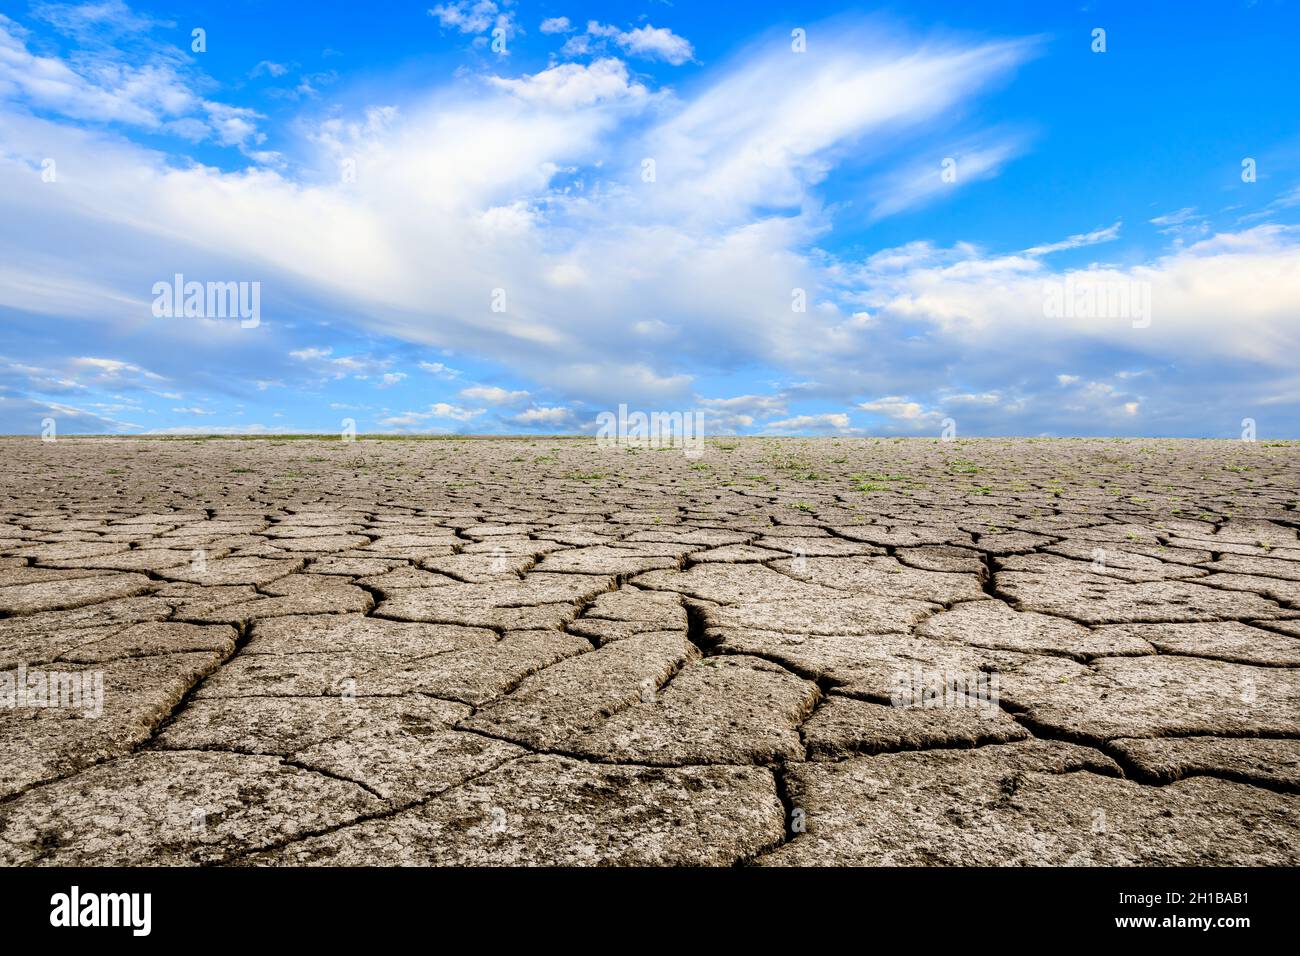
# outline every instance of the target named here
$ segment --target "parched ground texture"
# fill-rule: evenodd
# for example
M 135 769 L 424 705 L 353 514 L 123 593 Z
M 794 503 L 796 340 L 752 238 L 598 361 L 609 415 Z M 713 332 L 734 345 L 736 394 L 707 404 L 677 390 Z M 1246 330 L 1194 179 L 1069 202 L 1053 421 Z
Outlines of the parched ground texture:
M 1271 441 L 736 439 L 710 441 L 703 452 L 600 447 L 594 440 L 3 440 L 0 454 L 0 864 L 438 865 L 442 864 L 823 865 L 1297 864 L 1300 846 L 1300 444 Z M 102 680 L 102 713 L 62 694 Z

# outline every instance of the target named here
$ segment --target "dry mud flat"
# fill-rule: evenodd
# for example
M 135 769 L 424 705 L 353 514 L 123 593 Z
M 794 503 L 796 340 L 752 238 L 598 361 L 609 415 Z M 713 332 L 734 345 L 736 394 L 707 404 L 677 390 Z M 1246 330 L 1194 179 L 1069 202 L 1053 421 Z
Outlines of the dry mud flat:
M 0 440 L 0 864 L 364 864 L 1293 864 L 1300 857 L 1300 444 L 1142 441 L 717 440 L 696 459 L 677 451 L 604 448 L 589 440 L 287 441 Z

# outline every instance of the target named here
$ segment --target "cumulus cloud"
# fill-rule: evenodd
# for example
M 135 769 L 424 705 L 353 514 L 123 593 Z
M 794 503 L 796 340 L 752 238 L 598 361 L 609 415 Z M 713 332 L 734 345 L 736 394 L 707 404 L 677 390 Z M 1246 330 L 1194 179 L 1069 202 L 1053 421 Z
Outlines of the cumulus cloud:
M 680 65 L 692 59 L 694 52 L 692 44 L 669 29 L 647 25 L 624 33 L 619 33 L 615 38 L 617 43 L 631 55 L 661 60 L 673 65 Z
M 493 386 L 472 386 L 461 390 L 459 394 L 463 398 L 481 402 L 490 405 L 502 405 L 515 404 L 529 399 L 529 393 L 524 390 L 517 390 L 513 391 Z
M 486 410 L 482 408 L 474 409 L 443 402 L 430 404 L 424 411 L 409 411 L 395 415 L 387 416 L 379 419 L 379 424 L 399 428 L 422 426 L 430 420 L 439 419 L 465 422 L 484 414 Z
M 499 4 L 493 0 L 457 0 L 451 3 L 439 4 L 428 10 L 428 15 L 436 20 L 443 29 L 454 30 L 462 34 L 482 34 L 490 30 L 501 30 L 509 40 L 519 33 L 514 13 L 506 9 L 510 4 L 510 0 L 504 0 Z
M 766 423 L 764 428 L 770 431 L 812 433 L 831 432 L 843 433 L 850 431 L 851 421 L 847 413 L 824 413 L 820 414 L 795 416 L 790 418 Z
M 560 406 L 535 406 L 508 418 L 508 422 L 529 428 L 544 427 L 555 428 L 571 425 L 575 422 L 576 417 L 572 409 Z
M 562 109 L 571 109 L 608 101 L 647 96 L 647 88 L 640 83 L 631 80 L 626 65 L 616 58 L 603 58 L 586 66 L 574 63 L 561 64 L 538 73 L 515 79 L 492 77 L 488 81 L 498 88 L 509 92 L 525 101 Z

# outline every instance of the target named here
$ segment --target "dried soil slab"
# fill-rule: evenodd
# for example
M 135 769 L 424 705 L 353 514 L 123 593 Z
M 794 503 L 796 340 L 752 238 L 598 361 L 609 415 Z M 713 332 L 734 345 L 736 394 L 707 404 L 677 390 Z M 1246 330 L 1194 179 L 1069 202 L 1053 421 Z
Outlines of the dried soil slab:
M 1102 659 L 1090 667 L 1060 658 L 1037 657 L 1000 674 L 1002 700 L 1024 711 L 1031 728 L 1039 725 L 1053 732 L 1092 740 L 1177 735 L 1300 735 L 1300 671 L 1163 655 L 1151 657 Z
M 958 748 L 1013 741 L 1029 737 L 1028 732 L 991 701 L 971 698 L 952 702 L 952 706 L 897 706 L 860 700 L 833 693 L 801 727 L 810 760 L 840 760 L 855 755 L 938 748 Z
M 833 600 L 795 600 L 734 605 L 723 607 L 703 606 L 700 612 L 706 627 L 740 629 L 749 628 L 808 635 L 851 635 L 891 633 L 905 633 L 937 609 L 937 605 L 917 600 L 868 596 Z
M 1281 578 L 1293 581 L 1300 581 L 1300 561 L 1279 559 L 1268 557 L 1256 557 L 1240 555 L 1225 555 L 1218 560 L 1205 565 L 1206 569 L 1216 572 L 1226 572 L 1247 575 L 1256 575 Z
M 811 762 L 792 766 L 788 772 L 790 800 L 805 813 L 806 831 L 760 861 L 783 865 L 1047 865 L 1294 865 L 1300 857 L 1294 834 L 1300 822 L 1300 806 L 1294 798 L 1203 776 L 1156 788 L 1111 776 L 1117 768 L 1101 753 L 1059 742 L 1024 741 L 963 751 L 937 750 L 854 758 L 838 763 Z
M 279 850 L 250 856 L 246 862 L 258 865 L 434 865 L 469 866 L 576 865 L 663 866 L 699 865 L 730 866 L 780 841 L 785 817 L 770 772 L 762 768 L 721 766 L 674 768 L 599 765 L 545 755 L 513 760 L 423 806 L 290 844 Z
M 7 768 L 0 780 L 0 797 L 10 796 L 35 783 L 67 776 L 95 763 L 126 753 L 149 736 L 195 684 L 216 669 L 222 658 L 217 653 L 181 653 L 87 665 L 66 664 L 39 668 L 40 673 L 91 674 L 90 698 L 83 696 L 80 707 L 47 707 L 17 706 L 13 709 L 0 709 L 0 764 Z M 95 673 L 102 675 L 102 713 L 94 717 Z M 34 674 L 26 675 L 30 685 Z
M 538 566 L 540 571 L 585 574 L 603 574 L 632 575 L 658 569 L 678 568 L 680 558 L 664 555 L 658 555 L 628 548 L 605 546 L 595 546 L 551 553 L 547 555 Z
M 657 542 L 681 544 L 693 548 L 718 547 L 748 543 L 753 536 L 745 533 L 718 529 L 694 529 L 688 528 L 680 529 L 656 528 L 636 531 L 624 538 L 629 542 Z
M 805 599 L 835 600 L 844 597 L 842 592 L 797 580 L 763 565 L 702 564 L 693 566 L 684 572 L 663 570 L 649 572 L 638 576 L 631 581 L 634 586 L 653 590 L 672 591 L 717 603 L 728 604 Z
M 376 652 L 343 652 L 328 654 L 311 652 L 286 654 L 239 654 L 196 691 L 195 698 L 297 697 L 382 696 L 406 693 L 408 688 L 394 686 L 387 676 L 406 662 L 407 658 Z
M 1254 544 L 1282 548 L 1295 548 L 1300 547 L 1297 537 L 1297 532 L 1292 528 L 1267 521 L 1240 520 L 1232 519 L 1223 524 L 1211 540 L 1218 542 L 1228 541 L 1237 543 Z
M 1083 660 L 1099 656 L 1137 655 L 1154 653 L 1154 647 L 1138 635 L 1127 631 L 1102 628 L 1095 631 L 1069 620 L 1030 612 L 1018 612 L 997 601 L 980 601 L 960 604 L 925 621 L 916 630 L 917 636 L 964 643 L 975 646 L 1040 654 L 1059 654 Z
M 985 573 L 984 560 L 978 552 L 965 548 L 942 545 L 930 546 L 900 549 L 895 554 L 896 558 L 905 565 L 923 570 L 939 572 L 974 574 L 981 578 Z
M 83 569 L 75 570 L 33 567 L 20 564 L 14 565 L 0 565 L 0 587 L 86 578 L 104 576 L 110 572 L 97 569 Z M 22 559 L 2 559 L 18 561 Z
M 228 657 L 235 649 L 237 634 L 233 628 L 224 625 L 204 626 L 173 622 L 148 622 L 123 626 L 113 625 L 103 629 L 106 633 L 96 636 L 61 653 L 59 660 L 88 664 L 126 658 L 206 651 L 214 652 L 222 658 Z
M 531 556 L 510 555 L 502 551 L 498 553 L 456 554 L 428 559 L 422 562 L 424 568 L 447 576 L 459 582 L 479 583 L 509 578 L 517 579 L 520 574 L 530 569 L 535 562 Z
M 172 567 L 162 574 L 166 579 L 204 585 L 265 585 L 302 569 L 304 562 L 299 559 L 278 559 L 274 560 L 252 557 L 226 558 L 214 558 L 210 556 L 196 564 L 187 559 L 185 567 Z
M 1002 556 L 1029 553 L 1056 540 L 1050 537 L 1019 531 L 981 534 L 977 543 L 978 550 L 994 556 Z
M 870 558 L 810 558 L 803 561 L 787 560 L 777 562 L 772 566 L 795 578 L 843 591 L 928 601 L 944 604 L 962 600 L 977 600 L 987 598 L 977 575 L 927 571 L 909 567 L 890 557 Z
M 170 609 L 174 619 L 192 620 L 217 608 L 244 603 L 257 599 L 260 593 L 251 586 L 237 585 L 208 587 L 186 583 L 174 582 L 161 586 L 150 597 L 163 603 Z
M 830 530 L 839 537 L 854 541 L 864 542 L 884 547 L 898 547 L 902 548 L 960 543 L 970 545 L 970 536 L 955 525 L 938 528 L 929 528 L 914 526 L 854 525 L 844 526 L 833 526 Z
M 417 588 L 440 587 L 462 583 L 447 575 L 424 570 L 411 566 L 402 566 L 383 573 L 363 578 L 354 583 L 369 589 L 379 590 L 385 595 L 403 588 L 413 589 Z
M 504 553 L 510 556 L 539 558 L 546 554 L 563 549 L 563 545 L 554 541 L 529 538 L 496 537 L 480 542 L 465 543 L 461 548 L 461 553 L 470 554 L 483 554 Z
M 371 539 L 363 535 L 350 534 L 288 538 L 276 538 L 271 542 L 275 548 L 281 551 L 293 553 L 317 553 L 338 552 L 370 545 Z
M 509 692 L 528 676 L 557 664 L 565 659 L 591 650 L 591 643 L 580 637 L 552 630 L 509 631 L 495 644 L 469 648 L 420 659 L 390 659 L 361 674 L 358 680 L 360 687 L 375 687 L 377 693 L 419 693 L 478 706 Z
M 1300 740 L 1252 738 L 1180 737 L 1148 739 L 1124 739 L 1113 741 L 1109 749 L 1135 768 L 1145 780 L 1165 783 L 1195 775 L 1212 775 L 1300 794 Z
M 383 802 L 360 786 L 282 763 L 278 758 L 220 753 L 150 753 L 138 754 L 90 769 L 74 778 L 34 790 L 0 808 L 0 864 L 72 866 L 189 865 L 216 861 L 303 833 L 340 825 L 381 807 Z
M 1273 621 L 1257 621 L 1252 623 L 1261 628 L 1266 628 L 1300 638 L 1300 620 L 1275 620 Z
M 571 634 L 580 635 L 597 645 L 601 645 L 629 638 L 644 633 L 663 630 L 654 623 L 631 621 L 619 621 L 588 617 L 575 620 L 566 625 L 566 631 Z
M 368 592 L 350 585 L 334 584 L 335 585 L 301 590 L 291 594 L 274 597 L 265 597 L 221 606 L 193 613 L 187 611 L 183 616 L 188 620 L 199 622 L 222 622 L 236 624 L 270 618 L 294 615 L 365 613 L 373 607 L 374 601 Z
M 394 619 L 517 629 L 559 627 L 577 615 L 579 605 L 610 589 L 613 579 L 605 576 L 570 574 L 550 574 L 534 572 L 519 580 L 495 581 L 476 585 L 462 584 L 426 589 L 396 590 L 386 596 L 377 609 L 376 614 Z
M 1293 605 L 1300 605 L 1300 581 L 1296 581 L 1258 575 L 1224 574 L 1211 574 L 1200 581 L 1207 586 L 1242 592 L 1253 592 L 1275 601 L 1283 602 Z
M 925 639 L 896 633 L 834 636 L 807 636 L 741 628 L 718 628 L 706 630 L 705 639 L 716 643 L 719 652 L 762 656 L 786 667 L 805 679 L 823 680 L 847 694 L 879 700 L 891 700 L 900 687 L 916 683 L 918 672 L 927 683 L 940 674 L 972 684 L 979 682 L 980 675 L 1016 666 L 1027 660 L 1026 655 Z
M 1072 574 L 1084 572 L 1134 583 L 1195 579 L 1207 575 L 1203 569 L 1180 563 L 1164 555 L 1159 558 L 1128 550 L 1121 550 L 1116 544 L 1097 542 L 1065 542 L 1050 549 L 1050 553 L 1020 556 L 1002 560 L 999 565 L 1003 571 L 1017 571 Z
M 151 590 L 153 584 L 149 578 L 141 574 L 124 573 L 110 575 L 31 583 L 0 587 L 0 614 L 23 615 L 52 610 L 73 609 L 114 599 L 141 595 Z
M 47 563 L 70 568 L 124 571 L 155 572 L 190 564 L 194 558 L 194 552 L 160 548 L 146 549 L 142 548 L 115 554 Z
M 293 762 L 328 774 L 333 777 L 356 781 L 392 804 L 402 805 L 426 798 L 461 784 L 467 780 L 526 753 L 523 748 L 479 735 L 443 729 L 422 720 L 418 713 L 408 712 L 367 724 L 362 732 L 326 741 L 292 754 Z
M 534 749 L 556 749 L 566 740 L 591 729 L 640 700 L 653 700 L 658 688 L 699 653 L 681 632 L 654 632 L 637 635 L 570 658 L 524 679 L 514 692 L 486 706 L 460 725 L 520 743 Z
M 255 697 L 236 699 L 206 698 L 195 699 L 160 732 L 151 745 L 157 748 L 175 750 L 222 750 L 285 756 L 334 738 L 362 732 L 386 708 L 390 708 L 404 699 L 358 697 L 350 699 L 334 697 Z M 441 724 L 449 726 L 471 713 L 469 706 L 449 702 L 423 699 L 431 717 Z
M 746 545 L 730 545 L 722 547 L 693 553 L 689 560 L 693 563 L 759 563 L 769 561 L 779 557 L 786 557 L 800 554 L 799 550 L 776 553 L 771 549 Z
M 754 541 L 754 546 L 768 550 L 767 561 L 777 557 L 845 557 L 881 555 L 885 554 L 885 549 L 874 545 L 831 537 L 794 536 L 786 537 L 765 536 Z
M 56 563 L 61 561 L 123 553 L 128 550 L 126 544 L 119 542 L 88 541 L 57 543 L 25 543 L 19 546 L 5 548 L 7 554 L 33 559 L 39 563 L 47 562 Z
M 653 625 L 656 630 L 686 629 L 687 617 L 680 596 L 676 594 L 625 588 L 620 590 L 602 593 L 585 613 L 584 618 L 602 618 L 618 621 L 643 623 Z
M 151 597 L 123 599 L 66 611 L 50 611 L 0 620 L 0 669 L 11 669 L 19 664 L 51 661 L 80 644 L 112 633 L 114 628 L 142 621 L 159 621 L 169 616 L 171 609 L 169 604 Z
M 1148 643 L 1163 653 L 1189 655 L 1247 664 L 1279 666 L 1300 666 L 1300 640 L 1237 622 L 1211 622 L 1213 623 L 1115 625 L 1098 628 L 1095 633 L 1117 639 L 1123 636 Z
M 491 630 L 448 625 L 402 622 L 357 615 L 309 615 L 281 617 L 259 622 L 253 626 L 252 638 L 243 651 L 249 655 L 271 654 L 340 653 L 386 654 L 420 657 L 494 644 L 498 637 Z
M 525 752 L 521 748 L 473 734 L 453 732 L 451 725 L 471 713 L 468 706 L 414 696 L 394 698 L 250 698 L 242 700 L 197 701 L 160 735 L 154 745 L 164 749 L 215 750 L 276 755 L 336 777 L 355 781 L 389 802 L 408 803 L 432 795 Z
M 359 577 L 360 576 L 377 576 L 393 569 L 403 566 L 404 562 L 398 559 L 390 559 L 361 556 L 356 552 L 342 552 L 319 559 L 311 565 L 312 573 Z
M 821 697 L 817 686 L 757 657 L 725 656 L 693 661 L 682 668 L 660 693 L 644 695 L 641 699 L 592 730 L 565 741 L 561 746 L 566 753 L 609 761 L 658 765 L 720 764 L 747 764 L 803 760 L 804 748 L 797 730 Z
M 359 535 L 363 529 L 361 525 L 340 524 L 333 521 L 319 524 L 304 524 L 280 522 L 273 525 L 264 532 L 268 540 L 275 543 L 281 540 Z
M 999 591 L 1014 600 L 1020 609 L 1058 615 L 1089 624 L 1179 621 L 1186 622 L 1296 616 L 1296 612 L 1283 610 L 1276 604 L 1253 594 L 1227 591 L 1189 582 L 1129 583 L 1090 573 L 1055 573 L 1001 572 L 995 576 Z

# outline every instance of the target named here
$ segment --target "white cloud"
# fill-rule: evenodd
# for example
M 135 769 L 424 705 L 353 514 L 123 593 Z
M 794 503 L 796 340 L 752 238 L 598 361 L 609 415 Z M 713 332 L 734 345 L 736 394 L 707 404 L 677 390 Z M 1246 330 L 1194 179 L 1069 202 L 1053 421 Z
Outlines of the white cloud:
M 74 60 L 35 54 L 28 50 L 23 29 L 0 14 L 0 99 L 14 100 L 73 119 L 97 123 L 115 123 L 196 141 L 209 138 L 222 145 L 235 146 L 248 151 L 266 138 L 256 127 L 262 116 L 251 109 L 231 106 L 205 98 L 198 90 L 204 83 L 183 53 L 173 47 L 152 45 L 143 64 L 104 44 L 95 45 Z M 64 8 L 63 20 L 85 30 L 116 16 L 121 21 L 122 5 L 107 4 L 105 8 Z
M 1293 317 L 1300 312 L 1300 228 L 1270 225 L 1235 233 L 1225 233 L 1173 251 L 1148 264 L 1053 271 L 1036 258 L 984 255 L 975 250 L 931 250 L 902 270 L 881 270 L 869 264 L 853 277 L 866 304 L 886 319 L 926 324 L 956 349 L 1011 342 L 1026 360 L 1048 344 L 1089 341 L 1168 360 L 1181 357 L 1208 360 L 1223 357 L 1271 366 L 1292 366 L 1291 356 L 1300 348 L 1300 326 Z M 1050 317 L 1044 308 L 1049 291 L 1086 288 L 1150 288 L 1150 324 L 1144 327 L 1130 315 Z M 1223 323 L 1233 316 L 1231 332 Z
M 875 189 L 870 218 L 876 220 L 937 200 L 967 185 L 990 178 L 998 173 L 1003 165 L 1024 150 L 1024 140 L 1013 136 L 987 145 L 967 145 L 926 165 L 915 166 L 895 173 Z M 955 171 L 949 176 L 944 175 L 950 170 Z
M 650 92 L 617 59 L 440 89 L 421 99 L 329 117 L 293 146 L 308 172 L 181 165 L 116 135 L 32 116 L 25 87 L 0 95 L 0 218 L 0 305 L 40 315 L 74 315 L 118 329 L 146 327 L 151 340 L 175 351 L 273 347 L 278 362 L 292 346 L 280 338 L 150 320 L 148 289 L 183 259 L 187 275 L 260 279 L 267 294 L 325 320 L 408 341 L 434 354 L 475 356 L 504 370 L 501 378 L 595 407 L 690 408 L 699 369 L 772 366 L 794 379 L 816 377 L 841 406 L 864 396 L 888 396 L 900 404 L 873 412 L 896 423 L 939 414 L 946 399 L 932 389 L 962 370 L 961 395 L 984 395 L 1033 375 L 1059 399 L 1054 369 L 1105 379 L 1069 350 L 1093 346 L 1123 349 L 1126 367 L 1158 366 L 1156 360 L 1253 362 L 1271 374 L 1270 394 L 1284 394 L 1300 335 L 1300 234 L 1275 225 L 1217 235 L 1142 263 L 1081 269 L 1052 268 L 1049 253 L 1105 242 L 1118 224 L 1009 253 L 917 242 L 850 262 L 814 250 L 837 214 L 823 202 L 822 183 L 846 157 L 868 154 L 888 169 L 893 132 L 927 133 L 1033 54 L 1032 43 L 893 43 L 880 35 L 844 33 L 821 41 L 815 59 L 759 47 L 700 75 L 688 93 Z M 1046 319 L 1042 285 L 1070 280 L 1150 282 L 1153 312 L 1150 328 L 1133 328 L 1131 320 Z M 324 379 L 392 374 L 392 360 L 309 345 L 293 349 L 295 363 Z M 790 413 L 761 406 L 712 406 L 699 406 L 744 428 Z M 43 156 L 79 173 L 33 197 Z M 894 180 L 867 174 L 866 194 L 883 203 Z M 198 121 L 215 137 L 201 101 L 192 110 L 159 114 Z M 1153 405 L 1146 395 L 1120 393 L 1107 401 L 1138 402 L 1145 419 Z M 809 312 L 790 312 L 795 287 L 809 290 Z M 964 416 L 1013 403 L 965 401 Z M 338 163 L 355 161 L 356 182 L 338 183 Z M 491 312 L 492 289 L 508 291 L 508 311 Z M 422 371 L 452 378 L 456 371 L 430 361 Z M 906 189 L 893 206 L 933 197 Z M 1004 135 L 996 131 L 969 140 L 987 147 Z M 655 159 L 654 182 L 642 179 L 645 158 Z M 231 138 L 249 133 L 229 114 Z
M 290 71 L 287 65 L 278 63 L 268 60 L 262 60 L 253 67 L 249 73 L 249 77 L 256 78 L 264 74 L 276 78 L 284 76 Z
M 108 40 L 135 34 L 145 34 L 157 27 L 175 27 L 172 21 L 159 21 L 133 11 L 121 0 L 98 0 L 98 2 L 74 3 L 37 3 L 32 6 L 32 15 L 50 24 L 59 32 L 76 39 L 85 45 L 99 45 Z
M 480 34 L 490 29 L 501 28 L 505 30 L 507 38 L 513 37 L 516 32 L 513 13 L 503 10 L 494 0 L 457 0 L 457 2 L 438 5 L 428 10 L 428 15 L 436 19 L 443 28 L 454 29 L 463 34 Z
M 132 363 L 119 360 L 94 357 L 75 357 L 69 363 L 72 373 L 80 383 L 104 386 L 147 381 L 155 382 L 165 380 L 164 377 Z
M 899 396 L 889 396 L 857 405 L 861 409 L 896 421 L 912 424 L 922 424 L 938 422 L 944 416 L 936 410 L 926 410 L 922 404 Z
M 1113 226 L 1087 233 L 1072 235 L 1061 241 L 1032 247 L 1023 251 L 1025 256 L 1039 256 L 1061 251 L 1084 247 L 1106 242 L 1112 241 L 1118 238 L 1122 222 L 1116 222 Z
M 586 35 L 570 37 L 560 52 L 569 56 L 579 56 L 606 49 L 611 42 L 629 55 L 645 59 L 660 60 L 675 66 L 681 65 L 693 59 L 694 51 L 691 43 L 668 28 L 656 28 L 649 24 L 627 31 L 592 20 L 587 23 Z
M 437 19 L 443 27 L 456 29 L 463 33 L 477 33 L 485 31 L 491 26 L 498 11 L 497 4 L 488 0 L 479 0 L 472 2 L 461 0 L 461 2 L 437 5 L 428 11 L 429 15 Z
M 850 430 L 851 422 L 850 417 L 845 413 L 826 413 L 820 414 L 795 416 L 787 419 L 765 423 L 764 428 L 768 430 L 798 432 L 846 432 Z
M 672 65 L 680 65 L 692 59 L 694 51 L 691 43 L 666 28 L 658 28 L 648 25 L 618 35 L 615 41 L 632 55 L 652 59 L 662 60 Z
M 484 414 L 485 408 L 474 409 L 441 402 L 430 405 L 425 411 L 410 411 L 380 419 L 379 424 L 387 426 L 406 427 L 419 425 L 431 419 L 444 419 L 465 422 Z
M 1173 236 L 1180 241 L 1194 241 L 1208 235 L 1210 231 L 1210 224 L 1204 217 L 1198 214 L 1195 208 L 1185 207 L 1174 212 L 1149 219 L 1150 224 L 1157 226 L 1160 233 Z
M 330 117 L 305 133 L 321 175 L 299 181 L 271 169 L 228 173 L 202 166 L 178 167 L 122 141 L 0 111 L 0 215 L 32 224 L 23 243 L 0 240 L 0 304 L 116 322 L 140 320 L 159 262 L 185 261 L 262 282 L 265 294 L 294 301 L 315 314 L 430 348 L 480 356 L 522 378 L 604 407 L 685 402 L 700 364 L 773 363 L 807 372 L 828 360 L 851 365 L 860 346 L 815 295 L 840 296 L 840 276 L 855 270 L 810 257 L 805 250 L 827 226 L 817 188 L 837 159 L 902 123 L 917 129 L 937 120 L 1030 55 L 1026 43 L 897 47 L 877 35 L 843 32 L 827 39 L 814 58 L 792 57 L 783 45 L 746 53 L 706 75 L 688 100 L 663 93 L 640 96 L 619 60 L 549 70 L 492 86 L 496 93 L 456 86 L 416 101 Z M 322 378 L 386 374 L 388 361 L 308 347 L 294 356 Z M 86 171 L 42 195 L 38 220 L 30 218 L 30 176 L 51 147 Z M 64 254 L 61 236 L 102 234 L 125 254 L 118 260 Z M 788 308 L 792 287 L 814 289 L 815 311 L 797 315 Z M 508 290 L 509 308 L 502 314 L 488 308 L 494 288 Z M 338 183 L 339 164 L 346 159 L 356 168 L 356 182 Z M 647 156 L 657 162 L 655 182 L 642 181 Z M 236 328 L 204 332 L 247 343 Z M 183 324 L 161 330 L 169 337 L 191 334 Z M 572 104 L 557 109 L 541 90 Z M 653 103 L 654 110 L 628 110 L 629 103 Z
M 461 390 L 459 394 L 464 398 L 492 405 L 500 405 L 513 404 L 529 399 L 529 393 L 523 390 L 511 391 L 498 387 L 488 386 L 472 386 Z
M 535 406 L 507 419 L 512 423 L 527 427 L 546 426 L 555 427 L 570 424 L 574 421 L 574 412 L 569 408 L 557 406 Z
M 540 32 L 544 34 L 557 34 L 570 32 L 573 29 L 568 18 L 563 16 L 544 19 L 540 25 Z
M 377 358 L 367 355 L 347 355 L 335 356 L 331 347 L 307 347 L 290 351 L 288 356 L 305 364 L 314 372 L 324 378 L 341 379 L 350 376 L 361 381 L 379 376 L 379 387 L 386 387 L 397 383 L 406 377 L 404 373 L 389 373 L 385 371 L 392 365 L 392 358 Z
M 490 83 L 526 101 L 568 110 L 601 102 L 630 98 L 637 99 L 647 96 L 646 87 L 629 79 L 627 67 L 622 61 L 612 58 L 602 58 L 587 66 L 574 63 L 561 64 L 535 74 L 517 79 L 489 77 Z

